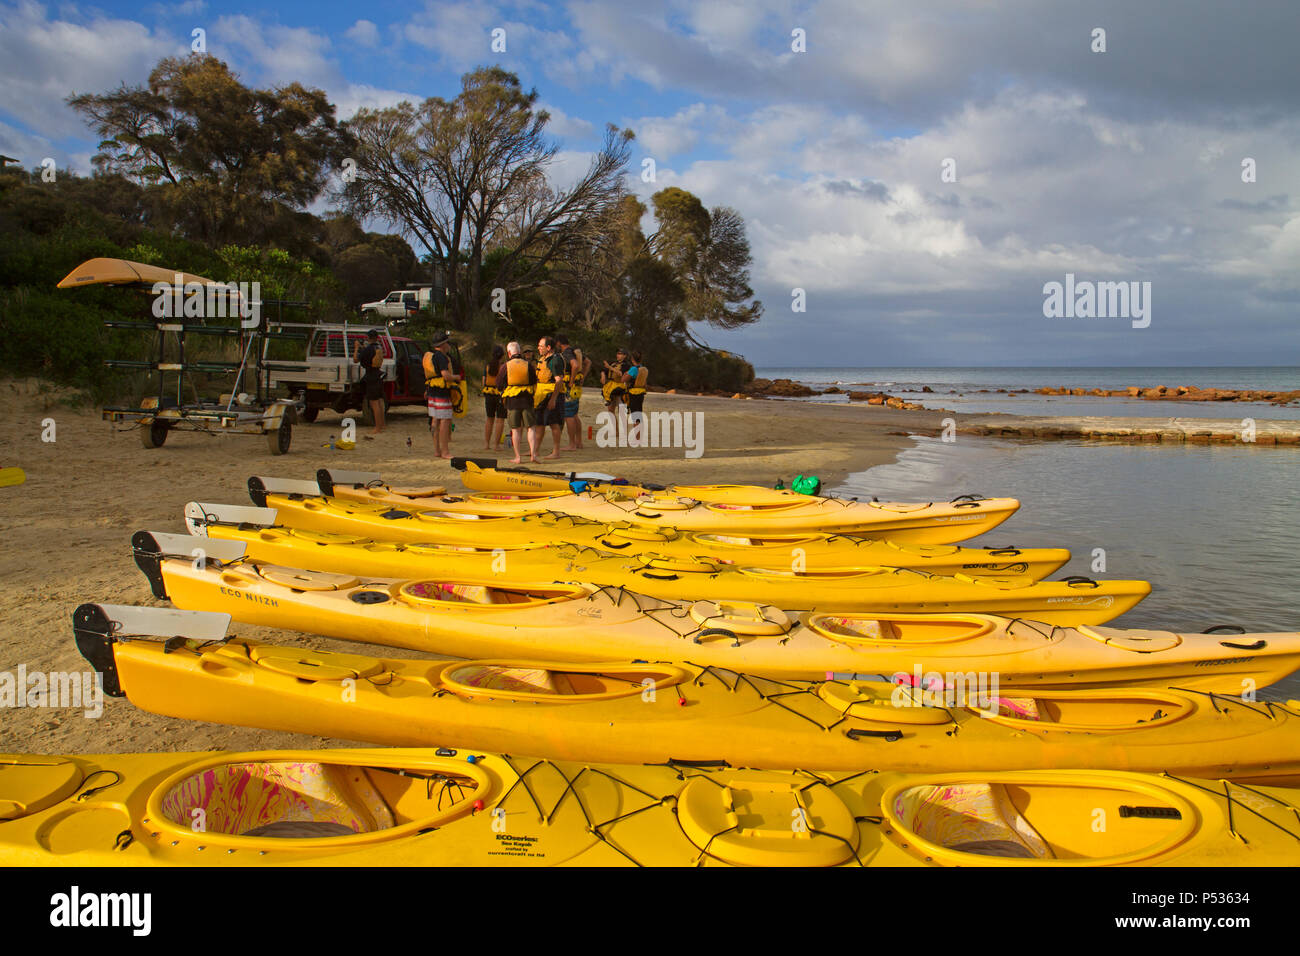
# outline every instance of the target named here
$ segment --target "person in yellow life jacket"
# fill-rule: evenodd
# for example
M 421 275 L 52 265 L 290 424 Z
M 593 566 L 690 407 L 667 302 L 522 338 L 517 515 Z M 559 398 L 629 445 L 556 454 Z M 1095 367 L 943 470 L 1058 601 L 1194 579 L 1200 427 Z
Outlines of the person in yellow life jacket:
M 582 354 L 580 350 L 570 347 L 568 337 L 560 333 L 555 338 L 568 372 L 566 401 L 564 409 L 565 423 L 568 439 L 562 450 L 567 451 L 583 449 L 581 430 L 580 405 L 583 381 L 588 370 L 590 363 Z
M 538 436 L 535 429 L 534 392 L 537 382 L 536 371 L 532 364 L 522 357 L 519 342 L 510 342 L 507 346 L 508 359 L 500 367 L 496 381 L 506 413 L 514 454 L 513 463 L 519 464 L 523 437 L 526 433 L 530 451 L 530 461 L 536 462 Z
M 642 354 L 638 351 L 632 350 L 631 355 L 632 364 L 623 379 L 628 395 L 628 406 L 629 416 L 643 414 L 643 405 L 647 389 L 648 377 L 648 370 L 642 360 Z
M 463 377 L 460 370 L 455 368 L 449 354 L 451 346 L 450 333 L 444 330 L 435 334 L 432 343 L 432 351 L 425 353 L 423 363 L 426 385 L 426 397 L 430 419 L 430 429 L 435 445 L 435 454 L 441 458 L 450 458 L 450 440 L 453 412 L 451 391 Z
M 485 368 L 482 388 L 485 405 L 485 441 L 484 450 L 499 450 L 502 443 L 507 414 L 497 383 L 497 378 L 506 357 L 506 349 L 498 344 L 494 344 L 491 358 Z
M 554 338 L 545 335 L 538 343 L 538 359 L 536 365 L 537 383 L 534 401 L 537 413 L 536 431 L 538 436 L 537 448 L 541 451 L 546 429 L 550 428 L 553 439 L 553 452 L 546 459 L 558 458 L 560 453 L 560 438 L 564 425 L 565 381 L 567 377 L 566 363 L 557 351 Z
M 603 383 L 602 392 L 607 411 L 614 415 L 619 404 L 626 401 L 627 395 L 623 378 L 630 366 L 626 349 L 620 348 L 616 352 L 616 357 L 613 363 L 605 363 L 601 378 Z
M 384 358 L 384 350 L 380 341 L 380 332 L 376 329 L 372 329 L 367 332 L 365 343 L 359 341 L 352 360 L 362 368 L 363 400 L 369 404 L 372 411 L 374 426 L 372 435 L 378 435 L 386 429 L 384 413 L 384 374 L 382 366 Z

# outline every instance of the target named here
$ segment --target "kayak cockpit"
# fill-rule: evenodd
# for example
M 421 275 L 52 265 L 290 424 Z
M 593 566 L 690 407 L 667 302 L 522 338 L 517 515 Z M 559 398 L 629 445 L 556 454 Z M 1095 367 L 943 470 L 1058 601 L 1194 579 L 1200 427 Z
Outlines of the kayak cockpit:
M 449 664 L 438 677 L 438 684 L 459 696 L 537 702 L 572 703 L 609 700 L 654 692 L 686 681 L 692 676 L 683 669 L 665 665 L 610 664 L 604 665 L 566 665 L 562 668 L 524 662 L 498 661 L 471 661 Z
M 1191 802 L 1158 785 L 1106 773 L 1007 774 L 986 780 L 952 775 L 890 788 L 881 798 L 887 836 L 910 853 L 946 865 L 1032 865 L 1039 864 L 1112 865 L 1137 862 L 1158 857 L 1195 835 L 1201 819 Z
M 305 751 L 283 755 L 272 761 L 259 761 L 256 754 L 222 756 L 191 765 L 168 778 L 150 795 L 146 824 L 169 832 L 168 842 L 183 836 L 183 842 L 231 847 L 305 849 L 327 840 L 330 846 L 384 842 L 441 825 L 472 810 L 474 802 L 491 797 L 491 778 L 470 763 L 439 758 L 404 760 L 396 754 L 367 754 L 363 764 Z
M 519 610 L 586 598 L 591 592 L 581 585 L 552 584 L 535 584 L 514 586 L 468 581 L 449 581 L 417 580 L 396 583 L 392 587 L 391 596 L 408 604 L 446 608 L 473 609 L 508 608 Z
M 792 548 L 817 543 L 823 539 L 812 535 L 777 535 L 739 536 L 716 533 L 698 533 L 691 537 L 697 544 L 709 547 L 723 546 L 761 549 L 766 548 Z
M 1135 688 L 1123 690 L 1036 691 L 1030 696 L 1022 696 L 1026 692 L 1009 690 L 992 702 L 997 708 L 996 714 L 989 708 L 970 707 L 995 723 L 1035 731 L 1101 733 L 1153 728 L 1174 723 L 1194 713 L 1197 705 L 1190 698 L 1160 691 Z
M 995 620 L 981 615 L 899 615 L 888 618 L 826 614 L 811 614 L 808 619 L 808 626 L 817 633 L 834 641 L 852 645 L 878 645 L 955 643 L 972 640 L 989 634 L 995 629 Z

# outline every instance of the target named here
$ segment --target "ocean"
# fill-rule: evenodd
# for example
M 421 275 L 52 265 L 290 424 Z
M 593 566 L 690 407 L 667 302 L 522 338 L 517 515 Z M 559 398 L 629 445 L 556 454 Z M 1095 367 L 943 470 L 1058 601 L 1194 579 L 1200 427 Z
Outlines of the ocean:
M 1263 367 L 933 368 L 845 368 L 760 368 L 755 373 L 762 378 L 788 378 L 820 389 L 830 386 L 883 391 L 932 408 L 970 414 L 998 413 L 1074 417 L 1097 416 L 1168 418 L 1206 418 L 1274 420 L 1300 420 L 1300 405 L 1280 407 L 1265 403 L 1207 403 L 1147 401 L 1141 399 L 1035 395 L 1032 390 L 1042 387 L 1121 389 L 1134 385 L 1149 387 L 1164 385 L 1283 391 L 1300 390 L 1300 369 L 1293 367 Z M 845 402 L 845 394 L 794 400 Z M 1029 394 L 1016 395 L 998 394 L 997 390 L 1029 389 Z M 921 391 L 927 385 L 933 392 Z
M 956 443 L 921 437 L 895 461 L 851 475 L 833 494 L 899 500 L 945 500 L 964 493 L 1019 497 L 1022 510 L 993 532 L 968 544 L 975 546 L 1053 546 L 1069 548 L 1075 558 L 1056 575 L 1147 579 L 1154 585 L 1151 596 L 1115 622 L 1115 626 L 1166 629 L 1196 633 L 1217 624 L 1236 624 L 1249 631 L 1300 630 L 1300 610 L 1294 578 L 1300 554 L 1300 456 L 1295 448 L 1063 442 L 1014 442 L 959 436 Z M 1300 699 L 1300 673 L 1260 693 L 1261 699 Z M 1105 571 L 1092 569 L 1100 557 Z

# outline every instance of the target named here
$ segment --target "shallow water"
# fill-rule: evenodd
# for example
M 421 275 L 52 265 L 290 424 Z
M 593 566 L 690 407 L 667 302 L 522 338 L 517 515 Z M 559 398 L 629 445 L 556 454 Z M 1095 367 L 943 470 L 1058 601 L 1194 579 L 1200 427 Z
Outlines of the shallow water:
M 1019 497 L 1023 508 L 999 528 L 967 545 L 1067 546 L 1075 557 L 1057 575 L 1147 579 L 1154 585 L 1151 596 L 1115 622 L 1117 626 L 1162 628 L 1196 633 L 1216 624 L 1236 624 L 1249 631 L 1300 630 L 1295 574 L 1300 560 L 1300 463 L 1294 449 L 1232 446 L 1173 446 L 1075 442 L 1023 443 L 971 439 L 948 443 L 922 437 L 895 462 L 854 474 L 829 493 L 900 500 L 945 500 L 964 493 Z M 1300 696 L 1299 672 L 1260 695 L 1274 700 Z M 1094 548 L 1104 550 L 1105 571 L 1093 570 Z

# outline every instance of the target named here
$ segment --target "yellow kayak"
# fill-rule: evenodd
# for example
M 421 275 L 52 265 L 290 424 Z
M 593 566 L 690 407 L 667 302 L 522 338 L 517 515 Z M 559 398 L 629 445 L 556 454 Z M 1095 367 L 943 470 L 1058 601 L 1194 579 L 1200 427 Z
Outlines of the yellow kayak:
M 1187 778 L 1100 771 L 893 773 L 771 771 L 568 763 L 528 757 L 415 750 L 343 749 L 72 756 L 0 755 L 0 866 L 529 866 L 702 865 L 813 866 L 1294 866 L 1300 857 L 1296 791 Z
M 390 746 L 448 746 L 539 754 L 554 759 L 637 764 L 675 761 L 773 769 L 859 770 L 871 767 L 907 772 L 1071 768 L 1158 771 L 1286 786 L 1300 786 L 1300 701 L 1277 704 L 1175 689 L 1121 688 L 1050 690 L 989 685 L 927 690 L 872 681 L 778 681 L 689 664 L 616 663 L 570 664 L 516 660 L 455 661 L 381 658 L 273 645 L 226 637 L 227 616 L 92 604 L 79 607 L 74 617 L 79 650 L 104 675 L 104 687 L 145 710 L 173 717 L 332 737 Z
M 573 583 L 507 584 L 490 578 L 392 579 L 302 570 L 239 560 L 228 564 L 210 554 L 163 559 L 141 532 L 136 535 L 137 559 L 160 597 L 168 596 L 178 608 L 224 612 L 243 622 L 461 657 L 570 661 L 642 660 L 692 663 L 775 677 L 815 677 L 828 672 L 887 674 L 912 670 L 997 673 L 1001 684 L 1066 685 L 1172 684 L 1223 693 L 1241 693 L 1247 678 L 1262 687 L 1300 668 L 1300 633 L 1245 634 L 1231 639 L 1095 626 L 1064 627 L 966 612 L 870 614 L 786 611 L 771 605 L 729 600 L 667 601 L 625 589 Z
M 743 567 L 803 567 L 810 570 L 875 566 L 908 567 L 940 574 L 1025 575 L 1038 581 L 1059 569 L 1071 557 L 1068 550 L 1056 548 L 969 548 L 951 544 L 909 544 L 837 534 L 727 534 L 682 532 L 669 528 L 648 528 L 625 523 L 607 524 L 551 514 L 485 518 L 434 511 L 400 511 L 383 504 L 284 492 L 263 492 L 254 496 L 266 509 L 192 502 L 186 508 L 186 521 L 195 533 L 229 524 L 278 525 L 304 532 L 342 537 L 354 543 L 369 540 L 511 549 L 540 547 L 561 543 L 622 555 L 652 554 L 685 560 L 700 558 Z M 235 514 L 234 520 L 223 519 L 222 514 Z
M 806 500 L 807 496 L 785 489 L 773 489 L 755 485 L 717 483 L 709 484 L 680 484 L 634 483 L 605 474 L 589 472 L 550 472 L 520 467 L 498 467 L 495 459 L 453 457 L 450 462 L 453 468 L 462 472 L 462 482 L 470 491 L 483 492 L 568 493 L 576 481 L 597 493 L 628 498 L 666 494 L 684 496 L 707 502 L 741 504 L 767 504 Z
M 395 578 L 467 576 L 507 582 L 580 582 L 597 586 L 624 587 L 652 597 L 680 601 L 720 598 L 774 603 L 782 607 L 888 612 L 961 610 L 1024 617 L 1051 624 L 1103 624 L 1128 611 L 1151 592 L 1148 581 L 1095 581 L 1084 578 L 1039 583 L 1026 576 L 940 576 L 912 569 L 872 568 L 829 570 L 796 570 L 792 568 L 736 568 L 705 559 L 644 555 L 624 558 L 570 545 L 510 549 L 481 547 L 346 541 L 286 528 L 208 527 L 213 540 L 236 540 L 243 548 L 225 552 L 230 558 L 318 571 Z M 195 537 L 141 533 L 137 551 L 158 547 L 158 538 L 171 542 L 164 549 L 185 557 L 197 546 Z
M 746 534 L 759 533 L 832 532 L 882 537 L 910 543 L 955 543 L 986 533 L 1009 518 L 1020 506 L 1016 499 L 967 496 L 948 502 L 867 502 L 799 495 L 795 499 L 748 504 L 702 502 L 685 496 L 659 495 L 626 499 L 612 495 L 560 493 L 489 493 L 464 495 L 412 494 L 386 486 L 377 474 L 320 470 L 316 481 L 323 496 L 384 505 L 389 509 L 409 512 L 430 511 L 486 518 L 551 513 L 607 523 L 623 522 L 682 531 Z M 249 484 L 256 505 L 265 506 L 264 493 L 276 479 L 252 478 Z

